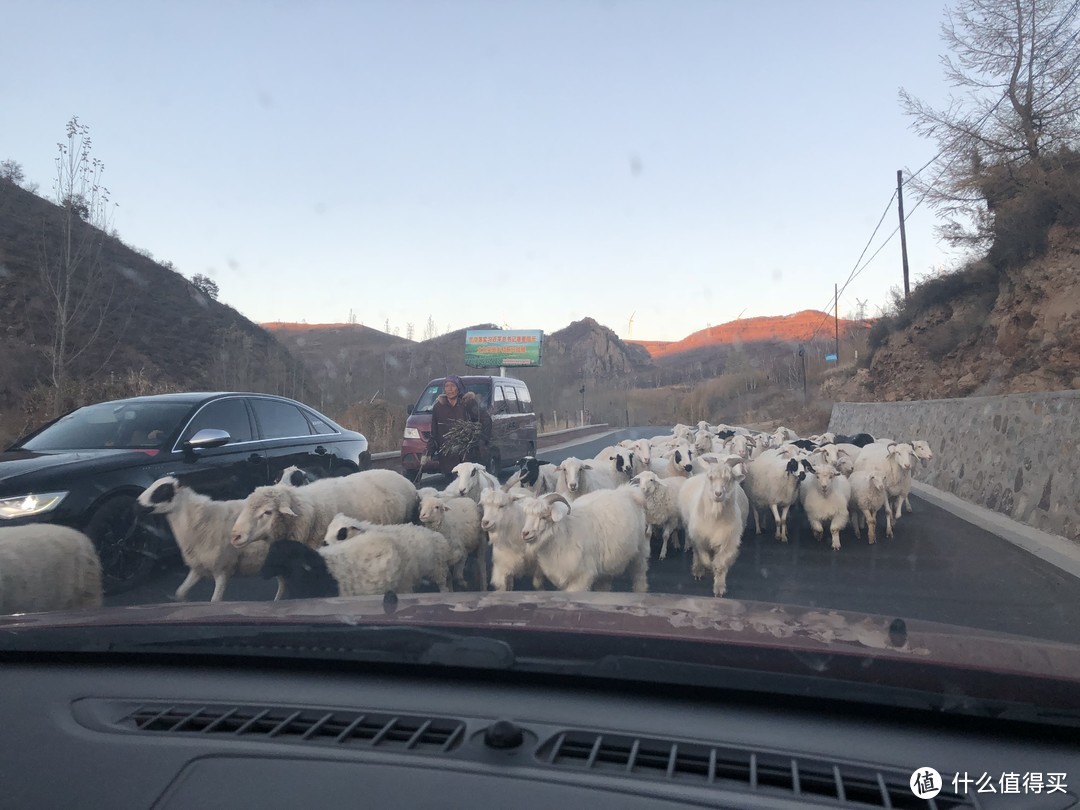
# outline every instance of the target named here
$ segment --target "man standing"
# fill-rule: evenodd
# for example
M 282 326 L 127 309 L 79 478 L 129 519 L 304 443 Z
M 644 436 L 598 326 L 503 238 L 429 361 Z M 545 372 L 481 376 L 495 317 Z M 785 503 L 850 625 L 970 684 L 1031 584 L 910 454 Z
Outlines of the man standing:
M 490 416 L 474 393 L 466 391 L 463 381 L 457 375 L 448 375 L 444 382 L 444 393 L 437 398 L 432 411 L 432 436 L 428 449 L 429 455 L 438 459 L 441 474 L 450 474 L 456 465 L 465 461 L 471 461 L 487 465 L 489 460 L 492 425 Z M 466 454 L 446 452 L 446 433 L 459 422 L 479 423 L 481 427 L 480 444 Z

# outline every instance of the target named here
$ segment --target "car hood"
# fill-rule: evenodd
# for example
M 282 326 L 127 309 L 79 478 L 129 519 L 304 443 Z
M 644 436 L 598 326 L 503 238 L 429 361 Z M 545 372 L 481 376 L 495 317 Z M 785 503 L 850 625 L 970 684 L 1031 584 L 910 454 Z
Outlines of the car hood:
M 407 594 L 399 596 L 390 610 L 382 597 L 348 597 L 291 601 L 147 605 L 0 617 L 0 631 L 64 628 L 215 626 L 287 626 L 320 627 L 374 625 L 419 626 L 476 632 L 506 630 L 688 643 L 715 649 L 720 647 L 793 652 L 806 668 L 825 671 L 834 655 L 919 665 L 934 664 L 990 672 L 1065 679 L 1080 687 L 1080 646 L 927 621 L 771 603 L 653 594 L 609 593 L 516 592 L 512 593 L 477 593 Z
M 66 472 L 84 466 L 100 467 L 103 460 L 113 460 L 121 464 L 136 459 L 144 461 L 160 455 L 160 451 L 156 449 L 134 450 L 130 449 L 89 449 L 72 451 L 45 451 L 11 450 L 0 453 L 0 483 L 7 483 L 27 474 L 56 469 Z

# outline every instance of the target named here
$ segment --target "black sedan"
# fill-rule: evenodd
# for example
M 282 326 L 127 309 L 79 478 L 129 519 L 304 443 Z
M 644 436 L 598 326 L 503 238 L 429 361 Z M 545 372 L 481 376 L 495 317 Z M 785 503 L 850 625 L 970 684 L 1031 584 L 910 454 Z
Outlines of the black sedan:
M 0 527 L 35 522 L 53 522 L 81 529 L 93 539 L 101 558 L 106 591 L 114 592 L 138 585 L 150 575 L 156 561 L 175 547 L 164 523 L 149 526 L 138 521 L 134 507 L 136 497 L 158 478 L 173 474 L 198 491 L 217 499 L 243 498 L 257 487 L 276 481 L 284 469 L 294 464 L 318 476 L 347 474 L 370 467 L 369 443 L 362 434 L 344 429 L 310 407 L 286 398 L 260 394 L 218 392 L 148 396 L 88 405 L 66 414 L 20 440 L 0 455 Z

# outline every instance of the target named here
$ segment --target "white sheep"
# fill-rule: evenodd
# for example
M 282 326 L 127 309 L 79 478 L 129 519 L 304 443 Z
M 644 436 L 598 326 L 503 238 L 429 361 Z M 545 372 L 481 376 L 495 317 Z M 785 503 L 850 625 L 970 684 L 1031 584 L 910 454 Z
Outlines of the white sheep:
M 695 452 L 689 444 L 682 442 L 667 450 L 653 456 L 648 469 L 657 474 L 660 478 L 677 477 L 687 477 L 694 471 L 693 462 Z
M 559 464 L 556 491 L 570 502 L 586 494 L 604 489 L 613 489 L 625 481 L 620 481 L 621 476 L 613 466 L 601 466 L 600 462 L 592 462 L 569 456 Z
M 382 524 L 406 523 L 415 519 L 418 509 L 418 499 L 415 487 L 402 476 L 389 470 L 368 470 L 346 476 L 323 479 L 299 488 L 281 485 L 259 487 L 248 497 L 232 529 L 231 543 L 239 548 L 258 540 L 272 541 L 286 539 L 297 540 L 313 547 L 322 539 L 334 514 L 340 512 L 356 518 Z
M 650 536 L 656 531 L 661 531 L 662 544 L 658 559 L 666 559 L 669 540 L 673 534 L 677 536 L 674 545 L 678 550 L 678 532 L 682 530 L 682 520 L 678 505 L 678 494 L 682 485 L 689 479 L 679 478 L 662 479 L 650 471 L 645 471 L 636 475 L 631 483 L 641 488 L 645 498 L 645 511 L 647 523 L 647 531 Z
M 639 488 L 627 486 L 585 494 L 572 504 L 557 493 L 538 498 L 527 499 L 524 506 L 526 518 L 521 537 L 536 555 L 537 564 L 545 577 L 562 591 L 611 590 L 612 579 L 626 572 L 631 576 L 634 592 L 648 592 L 647 575 L 650 547 L 645 530 L 646 522 L 643 495 Z
M 214 587 L 211 602 L 222 601 L 229 578 L 237 576 L 255 576 L 260 573 L 269 545 L 263 542 L 236 549 L 230 542 L 232 528 L 244 506 L 245 500 L 217 501 L 184 485 L 175 477 L 167 476 L 157 480 L 137 497 L 138 508 L 145 513 L 164 516 L 180 551 L 183 560 L 190 570 L 174 594 L 176 600 L 184 601 L 191 589 L 203 578 L 213 579 Z M 279 579 L 275 600 L 279 600 L 284 592 L 284 581 Z
M 911 472 L 916 460 L 915 452 L 910 444 L 891 442 L 887 444 L 881 441 L 869 444 L 862 448 L 854 463 L 853 472 L 863 470 L 876 471 L 882 475 L 890 501 L 886 506 L 892 510 L 894 522 L 901 518 L 902 503 L 909 496 L 911 485 Z
M 484 511 L 480 527 L 488 534 L 492 552 L 491 584 L 495 591 L 513 591 L 515 577 L 531 577 L 534 589 L 542 589 L 543 579 L 537 566 L 535 555 L 526 545 L 521 535 L 525 522 L 524 503 L 531 495 L 525 493 L 501 490 L 487 490 L 481 494 L 480 505 Z
M 877 529 L 877 513 L 885 507 L 886 523 L 886 538 L 893 538 L 892 512 L 887 508 L 888 498 L 884 480 L 880 473 L 872 470 L 860 470 L 850 475 L 849 482 L 851 491 L 849 505 L 850 521 L 856 538 L 861 540 L 861 522 L 866 524 L 869 544 L 875 544 Z
M 85 534 L 72 528 L 48 523 L 34 523 L 21 526 L 0 528 L 0 614 L 31 613 L 101 607 L 102 602 L 101 564 L 92 542 Z
M 430 579 L 442 590 L 448 590 L 452 581 L 464 582 L 463 572 L 467 555 L 463 545 L 456 537 L 443 535 L 427 527 L 413 524 L 375 524 L 369 521 L 355 519 L 343 514 L 338 514 L 332 519 L 325 536 L 326 545 L 331 546 L 349 541 L 358 536 L 372 534 L 391 538 L 411 554 L 417 554 L 422 571 L 418 576 Z M 441 560 L 445 567 L 432 573 L 430 562 L 432 558 Z M 444 573 L 447 587 L 442 586 Z
M 823 535 L 825 521 L 829 522 L 833 550 L 840 550 L 841 546 L 839 536 L 841 530 L 847 526 L 849 518 L 849 505 L 851 497 L 851 489 L 849 481 L 830 464 L 818 464 L 813 467 L 813 473 L 808 473 L 800 485 L 800 500 L 808 518 L 815 538 L 820 541 Z
M 714 578 L 713 589 L 715 597 L 723 596 L 726 591 L 726 576 L 737 556 L 749 513 L 749 502 L 740 482 L 745 476 L 744 461 L 732 455 L 726 462 L 713 464 L 707 473 L 693 477 L 683 486 L 679 495 L 679 507 L 688 538 L 694 552 L 692 575 L 699 579 L 711 570 Z
M 481 527 L 482 511 L 479 505 L 470 498 L 442 498 L 435 496 L 428 496 L 421 500 L 419 518 L 421 524 L 446 536 L 453 538 L 462 545 L 467 555 L 475 555 L 478 580 L 478 590 L 487 590 L 487 545 L 485 541 L 485 534 Z M 462 578 L 460 585 L 465 584 Z
M 478 503 L 481 492 L 488 489 L 499 489 L 499 480 L 486 471 L 483 465 L 471 462 L 464 462 L 455 466 L 452 471 L 454 479 L 446 488 L 444 492 L 448 495 L 460 497 L 466 497 Z
M 761 534 L 761 524 L 758 510 L 770 509 L 775 522 L 775 537 L 782 542 L 788 542 L 787 520 L 791 506 L 798 500 L 798 486 L 804 471 L 797 460 L 775 450 L 768 450 L 746 464 L 745 490 L 753 511 L 756 534 Z
M 933 460 L 933 453 L 928 442 L 924 440 L 913 440 L 911 444 L 915 457 L 918 458 L 922 467 L 927 466 L 929 462 Z M 906 511 L 910 513 L 914 511 L 910 501 L 910 490 L 904 496 L 902 506 L 906 507 Z M 915 474 L 912 470 L 912 478 Z

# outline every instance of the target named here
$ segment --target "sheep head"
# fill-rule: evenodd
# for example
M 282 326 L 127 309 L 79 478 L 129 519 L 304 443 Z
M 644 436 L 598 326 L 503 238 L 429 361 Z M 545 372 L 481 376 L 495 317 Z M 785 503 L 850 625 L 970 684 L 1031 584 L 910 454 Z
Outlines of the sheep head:
M 422 524 L 432 527 L 440 526 L 448 507 L 445 501 L 436 496 L 429 496 L 421 499 L 419 514 L 419 519 Z
M 571 512 L 571 507 L 568 501 L 561 495 L 553 493 L 546 496 L 529 500 L 525 505 L 525 521 L 522 531 L 522 540 L 528 545 L 540 544 L 551 536 L 554 525 L 564 519 Z
M 283 539 L 288 536 L 288 519 L 298 517 L 294 509 L 293 490 L 287 487 L 268 486 L 256 489 L 246 500 L 237 519 L 232 528 L 230 541 L 233 546 L 238 548 L 260 540 L 272 541 L 278 539 Z
M 178 496 L 183 486 L 178 479 L 172 476 L 167 476 L 157 480 L 139 495 L 136 502 L 142 512 L 150 514 L 167 514 L 175 510 L 178 505 Z

